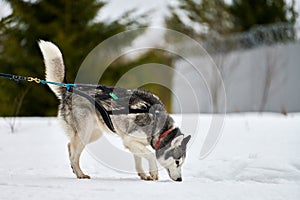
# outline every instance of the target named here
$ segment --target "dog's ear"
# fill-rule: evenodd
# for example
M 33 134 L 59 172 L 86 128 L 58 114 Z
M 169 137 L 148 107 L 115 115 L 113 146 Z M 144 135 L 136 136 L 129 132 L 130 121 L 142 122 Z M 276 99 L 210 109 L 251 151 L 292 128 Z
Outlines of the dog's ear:
M 177 147 L 181 145 L 183 141 L 184 137 L 183 135 L 180 135 L 178 136 L 172 140 L 171 145 L 173 147 Z
M 191 138 L 191 135 L 189 135 L 183 139 L 182 144 L 184 146 L 186 146 Z

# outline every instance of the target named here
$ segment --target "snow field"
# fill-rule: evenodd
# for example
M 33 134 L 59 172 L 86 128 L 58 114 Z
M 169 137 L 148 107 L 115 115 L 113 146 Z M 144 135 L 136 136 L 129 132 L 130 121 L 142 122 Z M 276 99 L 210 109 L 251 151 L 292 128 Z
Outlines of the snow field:
M 83 170 L 93 178 L 89 180 L 79 180 L 75 178 L 69 165 L 67 147 L 68 140 L 61 128 L 56 118 L 16 118 L 16 133 L 10 133 L 8 123 L 10 118 L 0 118 L 0 199 L 123 199 L 127 200 L 135 198 L 150 199 L 156 198 L 163 199 L 228 199 L 232 200 L 249 199 L 273 200 L 280 199 L 288 200 L 299 199 L 300 195 L 300 158 L 299 154 L 300 146 L 300 114 L 291 114 L 287 116 L 276 114 L 265 114 L 249 113 L 247 114 L 235 114 L 227 115 L 220 140 L 210 155 L 203 160 L 199 160 L 199 154 L 205 134 L 211 119 L 211 115 L 187 115 L 190 119 L 199 117 L 199 132 L 189 150 L 188 155 L 183 171 L 183 182 L 179 183 L 170 180 L 165 171 L 160 171 L 160 180 L 156 182 L 140 181 L 136 174 L 121 173 L 110 169 L 102 165 L 94 159 L 91 154 L 86 151 L 82 154 L 81 164 Z M 180 120 L 180 116 L 174 115 L 176 121 Z M 188 127 L 184 127 L 184 132 L 189 133 Z

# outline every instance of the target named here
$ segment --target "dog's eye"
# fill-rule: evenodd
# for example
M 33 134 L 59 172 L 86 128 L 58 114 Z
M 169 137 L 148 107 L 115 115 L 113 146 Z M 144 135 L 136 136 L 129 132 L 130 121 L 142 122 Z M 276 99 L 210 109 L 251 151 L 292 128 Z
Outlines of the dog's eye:
M 180 159 L 176 160 L 175 161 L 176 166 L 178 167 L 182 165 L 183 163 L 183 158 L 181 157 Z

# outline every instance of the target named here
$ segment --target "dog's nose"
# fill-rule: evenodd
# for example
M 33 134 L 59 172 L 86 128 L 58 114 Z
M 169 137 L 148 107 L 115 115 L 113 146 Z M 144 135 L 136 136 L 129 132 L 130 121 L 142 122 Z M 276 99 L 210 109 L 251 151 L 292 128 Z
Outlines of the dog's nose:
M 176 181 L 181 182 L 182 180 L 181 176 L 180 178 L 177 178 Z

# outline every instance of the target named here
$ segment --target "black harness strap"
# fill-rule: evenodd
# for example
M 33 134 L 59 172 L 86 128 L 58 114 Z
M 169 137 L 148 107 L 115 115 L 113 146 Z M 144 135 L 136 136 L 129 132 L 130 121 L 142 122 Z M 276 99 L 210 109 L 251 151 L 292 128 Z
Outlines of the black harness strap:
M 133 109 L 129 108 L 129 109 L 116 110 L 112 111 L 105 111 L 110 115 L 120 115 L 133 114 L 148 113 L 149 111 L 149 109 Z
M 70 92 L 81 96 L 85 98 L 90 101 L 90 103 L 94 104 L 96 108 L 100 113 L 104 121 L 107 126 L 112 132 L 116 132 L 110 117 L 109 114 L 102 105 L 97 102 L 90 96 L 86 94 L 85 93 L 75 89 L 72 87 L 71 87 L 67 90 Z

